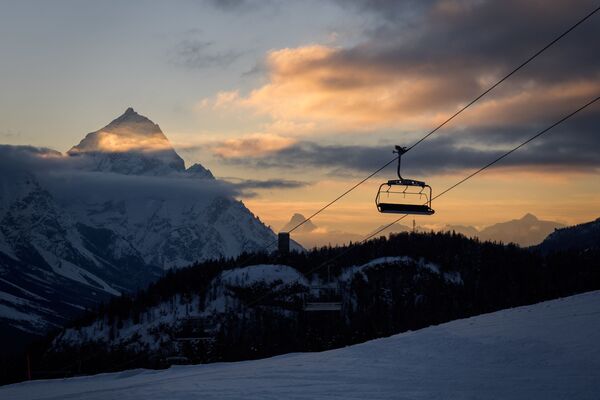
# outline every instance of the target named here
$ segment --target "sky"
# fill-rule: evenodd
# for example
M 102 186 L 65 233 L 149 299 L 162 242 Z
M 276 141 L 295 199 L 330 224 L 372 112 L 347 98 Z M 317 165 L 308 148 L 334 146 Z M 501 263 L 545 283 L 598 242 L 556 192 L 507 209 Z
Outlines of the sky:
M 0 144 L 45 146 L 65 153 L 88 133 L 103 127 L 130 107 L 159 125 L 188 166 L 198 161 L 220 178 L 240 181 L 277 179 L 294 183 L 256 190 L 241 200 L 276 231 L 296 212 L 309 215 L 391 159 L 394 144 L 409 146 L 595 7 L 593 1 L 408 1 L 364 0 L 280 1 L 276 0 L 170 1 L 0 1 Z M 435 194 L 600 94 L 600 13 L 581 26 L 403 158 L 403 176 L 428 181 Z M 435 227 L 451 224 L 483 226 L 520 217 L 527 213 L 568 224 L 592 220 L 600 216 L 600 107 L 598 103 L 497 165 L 434 202 L 435 216 L 416 218 L 419 225 Z M 379 184 L 395 177 L 395 166 L 390 166 L 312 221 L 323 230 L 365 234 L 396 218 L 376 212 L 374 197 Z

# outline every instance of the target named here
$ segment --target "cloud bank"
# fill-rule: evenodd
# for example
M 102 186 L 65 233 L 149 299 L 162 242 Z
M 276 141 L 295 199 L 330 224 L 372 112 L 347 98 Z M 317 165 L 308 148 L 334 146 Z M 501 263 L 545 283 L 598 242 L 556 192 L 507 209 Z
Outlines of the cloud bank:
M 185 173 L 174 173 L 162 176 L 128 175 L 109 172 L 93 171 L 94 164 L 84 157 L 72 157 L 50 149 L 25 146 L 0 145 L 0 173 L 5 181 L 26 176 L 33 176 L 39 181 L 44 189 L 48 190 L 58 198 L 70 199 L 77 198 L 84 202 L 93 201 L 107 201 L 139 199 L 147 200 L 152 199 L 170 201 L 190 201 L 203 202 L 216 197 L 252 197 L 256 195 L 255 190 L 292 189 L 308 186 L 306 182 L 282 179 L 254 180 L 234 179 L 230 180 L 210 179 L 199 179 Z
M 230 163 L 264 168 L 294 168 L 301 165 L 365 171 L 375 169 L 387 160 L 388 147 L 357 145 L 322 145 L 317 136 L 333 139 L 344 135 L 346 143 L 352 143 L 354 137 L 383 137 L 403 145 L 408 145 L 441 122 L 594 8 L 594 1 L 580 0 L 570 2 L 449 0 L 421 1 L 350 0 L 337 3 L 369 17 L 361 41 L 351 46 L 339 47 L 317 44 L 273 50 L 265 58 L 266 82 L 247 93 L 222 92 L 211 99 L 205 99 L 205 105 L 237 113 L 243 110 L 271 118 L 263 133 L 229 140 L 213 147 L 213 153 Z M 600 94 L 600 25 L 596 16 L 584 23 L 532 63 L 505 82 L 415 151 L 413 165 L 419 171 L 432 173 L 477 167 Z M 503 165 L 523 167 L 555 167 L 567 170 L 597 171 L 600 147 L 600 107 L 593 106 L 545 138 L 510 157 Z M 295 127 L 285 132 L 276 131 L 279 126 Z

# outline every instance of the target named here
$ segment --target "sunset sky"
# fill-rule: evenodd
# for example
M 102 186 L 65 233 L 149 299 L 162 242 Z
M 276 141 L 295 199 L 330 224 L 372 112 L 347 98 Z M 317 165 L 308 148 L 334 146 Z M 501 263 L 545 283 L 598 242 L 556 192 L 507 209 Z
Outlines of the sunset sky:
M 241 200 L 276 231 L 296 212 L 308 215 L 392 158 L 395 143 L 407 147 L 598 5 L 591 1 L 387 1 L 383 0 L 293 1 L 84 1 L 0 1 L 0 143 L 42 146 L 65 152 L 89 133 L 102 127 L 131 107 L 159 125 L 188 166 L 198 161 L 226 180 L 274 180 L 282 185 L 259 190 Z M 600 94 L 600 15 L 594 16 L 442 130 L 405 155 L 405 176 L 427 181 L 438 193 L 472 171 Z M 482 226 L 531 214 L 571 225 L 600 217 L 600 105 L 595 105 L 503 162 L 433 203 L 434 217 L 417 217 L 417 224 L 433 227 L 454 224 Z M 365 234 L 397 217 L 378 214 L 373 203 L 378 184 L 395 176 L 395 166 L 391 166 L 313 221 L 324 229 Z

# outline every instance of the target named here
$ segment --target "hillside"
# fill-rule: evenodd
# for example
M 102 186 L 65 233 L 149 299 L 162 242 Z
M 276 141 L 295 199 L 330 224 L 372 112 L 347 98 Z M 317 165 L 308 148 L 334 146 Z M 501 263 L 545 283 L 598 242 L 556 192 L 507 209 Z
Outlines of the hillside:
M 209 261 L 172 272 L 135 296 L 122 296 L 74 323 L 32 355 L 34 370 L 44 371 L 36 377 L 67 376 L 113 371 L 127 367 L 164 368 L 175 363 L 197 363 L 254 359 L 292 352 L 325 350 L 345 346 L 474 315 L 537 302 L 600 288 L 600 272 L 597 268 L 597 252 L 573 252 L 547 256 L 515 246 L 483 242 L 448 233 L 410 234 L 404 233 L 342 248 L 324 248 L 284 255 L 255 254 L 250 265 L 243 264 L 247 257 Z M 339 306 L 327 312 L 312 312 L 307 304 L 332 302 Z
M 174 367 L 163 371 L 135 370 L 62 380 L 34 381 L 0 388 L 0 397 L 15 400 L 74 398 L 84 400 L 127 399 L 210 399 L 233 398 L 255 399 L 274 398 L 317 399 L 444 399 L 532 399 L 596 399 L 600 389 L 600 342 L 596 339 L 600 324 L 600 291 L 579 295 L 456 321 L 336 350 L 317 353 L 293 354 L 255 361 Z
M 574 250 L 579 251 L 587 251 L 600 248 L 600 217 L 594 221 L 584 223 L 569 227 L 558 229 L 547 237 L 544 241 L 534 248 L 546 253 Z

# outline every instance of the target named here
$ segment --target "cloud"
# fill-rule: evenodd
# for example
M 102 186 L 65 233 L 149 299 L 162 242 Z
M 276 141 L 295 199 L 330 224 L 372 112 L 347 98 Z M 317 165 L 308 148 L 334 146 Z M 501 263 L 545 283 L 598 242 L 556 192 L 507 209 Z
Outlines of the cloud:
M 31 146 L 0 145 L 0 171 L 6 174 L 18 172 L 54 170 L 77 169 L 81 167 L 83 160 L 79 159 L 74 159 L 72 163 L 60 152 L 47 148 L 43 148 Z
M 245 52 L 231 50 L 223 51 L 215 50 L 215 46 L 214 42 L 195 39 L 187 39 L 180 42 L 175 49 L 173 60 L 174 63 L 191 69 L 202 69 L 218 67 L 223 68 L 228 66 L 238 60 Z
M 139 128 L 129 128 L 120 126 L 117 132 L 110 130 L 100 130 L 94 133 L 94 137 L 89 137 L 89 141 L 82 145 L 76 146 L 69 151 L 74 154 L 80 152 L 95 151 L 101 151 L 111 153 L 122 153 L 129 152 L 150 153 L 169 152 L 172 148 L 171 144 L 161 131 L 150 132 L 144 131 L 140 132 Z
M 257 157 L 276 152 L 289 147 L 296 142 L 294 139 L 288 138 L 273 134 L 263 133 L 256 133 L 247 135 L 243 137 L 230 139 L 212 145 L 212 151 L 215 155 L 224 158 Z
M 0 129 L 0 137 L 10 139 L 19 137 L 21 135 L 20 131 L 16 131 L 11 129 L 6 129 L 4 130 Z
M 220 196 L 232 197 L 242 195 L 242 189 L 224 181 L 214 180 L 201 180 L 202 184 L 198 184 L 198 180 L 182 173 L 165 176 L 151 176 L 129 175 L 93 171 L 85 158 L 68 156 L 53 150 L 28 146 L 14 146 L 0 145 L 0 174 L 3 180 L 19 179 L 25 176 L 33 176 L 42 183 L 42 187 L 50 192 L 58 198 L 79 199 L 84 202 L 91 201 L 113 201 L 129 199 L 183 201 L 191 200 L 201 202 Z
M 238 101 L 239 97 L 239 91 L 223 91 L 218 93 L 214 102 L 213 107 L 214 109 L 224 108 Z
M 553 3 L 509 1 L 505 2 L 440 0 L 430 2 L 352 1 L 350 6 L 377 17 L 364 32 L 364 40 L 350 47 L 335 47 L 316 44 L 270 51 L 264 63 L 268 81 L 248 93 L 219 104 L 237 113 L 242 109 L 270 117 L 275 122 L 303 124 L 309 123 L 317 127 L 306 134 L 337 132 L 371 132 L 375 130 L 398 129 L 413 131 L 431 128 L 489 87 L 493 83 L 594 7 L 593 2 L 586 0 Z M 453 123 L 476 127 L 525 123 L 544 117 L 553 117 L 586 100 L 600 90 L 600 42 L 593 38 L 600 36 L 600 26 L 587 21 L 559 43 L 486 97 Z
M 310 185 L 309 183 L 295 180 L 277 179 L 262 180 L 242 179 L 238 179 L 232 178 L 235 182 L 228 181 L 238 189 L 243 191 L 247 190 L 256 189 L 293 189 L 305 187 Z
M 500 130 L 496 128 L 465 132 L 453 131 L 429 140 L 404 156 L 403 170 L 407 176 L 442 174 L 476 168 L 483 166 L 514 146 L 532 136 L 546 126 L 523 126 L 517 125 Z M 593 113 L 580 115 L 553 130 L 543 137 L 512 154 L 494 168 L 511 167 L 539 169 L 548 173 L 571 170 L 581 172 L 596 173 L 600 172 L 600 137 L 598 133 L 598 120 Z M 265 168 L 286 169 L 327 169 L 334 174 L 342 174 L 346 172 L 366 174 L 374 171 L 393 158 L 392 146 L 336 145 L 324 145 L 309 141 L 303 141 L 263 156 L 223 159 L 227 163 L 261 169 Z M 384 174 L 395 174 L 393 163 Z
M 251 6 L 253 2 L 249 0 L 208 0 L 207 2 L 214 7 L 220 10 L 228 12 L 233 11 L 245 11 L 252 7 Z
M 77 199 L 84 203 L 90 202 L 115 201 L 136 199 L 142 201 L 152 200 L 176 202 L 191 201 L 198 203 L 207 202 L 216 197 L 241 197 L 248 198 L 256 196 L 255 190 L 286 190 L 306 187 L 310 183 L 294 180 L 278 179 L 260 180 L 232 178 L 228 180 L 199 179 L 185 173 L 174 173 L 164 176 L 152 176 L 130 175 L 93 171 L 94 164 L 89 164 L 86 158 L 69 156 L 50 149 L 27 146 L 18 146 L 0 145 L 0 172 L 3 181 L 22 177 L 33 176 L 58 199 Z
M 218 10 L 229 13 L 246 13 L 268 7 L 269 8 L 275 8 L 279 7 L 279 2 L 274 0 L 207 0 L 208 5 L 209 4 Z

